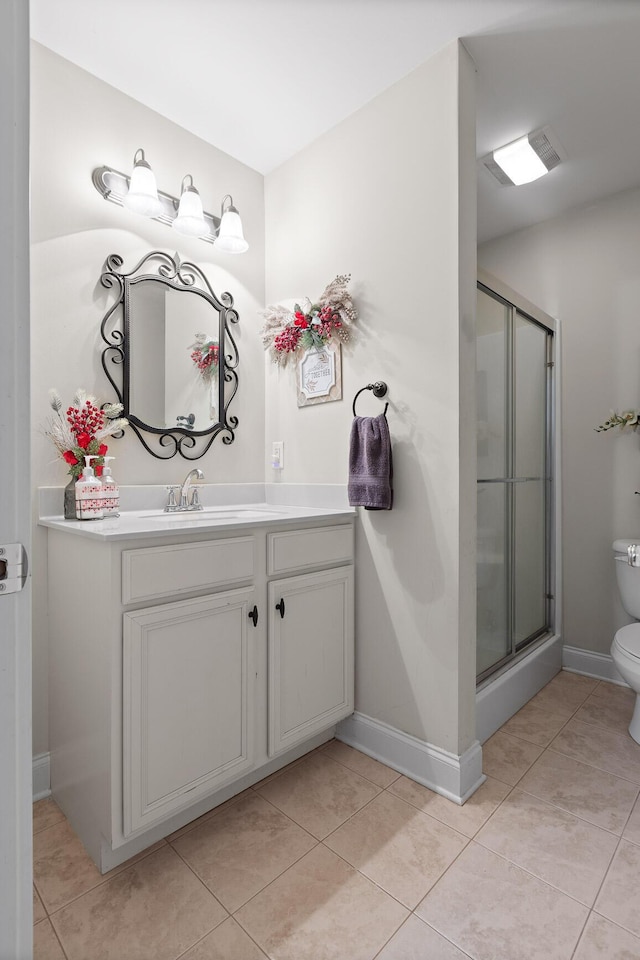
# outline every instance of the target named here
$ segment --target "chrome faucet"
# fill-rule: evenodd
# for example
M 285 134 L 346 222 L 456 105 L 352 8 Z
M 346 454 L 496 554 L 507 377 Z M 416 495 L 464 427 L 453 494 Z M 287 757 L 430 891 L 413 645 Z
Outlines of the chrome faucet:
M 204 480 L 204 474 L 199 468 L 194 468 L 188 474 L 180 486 L 179 502 L 176 504 L 175 492 L 179 485 L 168 486 L 169 496 L 164 511 L 169 512 L 202 510 L 203 508 L 199 501 L 198 488 L 194 487 L 191 493 L 191 497 L 189 500 L 189 492 L 191 489 L 191 482 L 193 479 Z

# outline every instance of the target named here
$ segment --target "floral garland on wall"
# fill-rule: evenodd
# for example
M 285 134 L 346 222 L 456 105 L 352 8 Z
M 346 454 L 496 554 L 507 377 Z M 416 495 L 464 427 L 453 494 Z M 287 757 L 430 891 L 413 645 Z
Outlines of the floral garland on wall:
M 352 337 L 351 325 L 357 321 L 358 314 L 347 286 L 351 276 L 347 275 L 339 275 L 327 286 L 316 303 L 307 300 L 301 305 L 296 303 L 293 311 L 279 305 L 267 307 L 261 314 L 265 321 L 262 333 L 264 348 L 269 351 L 273 362 L 283 367 L 298 350 L 321 349 L 334 335 L 342 342 L 347 343 Z

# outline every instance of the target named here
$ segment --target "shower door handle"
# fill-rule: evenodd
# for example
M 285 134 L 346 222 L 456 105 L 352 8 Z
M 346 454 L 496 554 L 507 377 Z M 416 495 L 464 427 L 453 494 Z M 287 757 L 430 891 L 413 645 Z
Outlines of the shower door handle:
M 548 478 L 540 477 L 524 477 L 522 478 L 500 478 L 478 479 L 476 483 L 515 483 L 538 482 L 543 481 Z

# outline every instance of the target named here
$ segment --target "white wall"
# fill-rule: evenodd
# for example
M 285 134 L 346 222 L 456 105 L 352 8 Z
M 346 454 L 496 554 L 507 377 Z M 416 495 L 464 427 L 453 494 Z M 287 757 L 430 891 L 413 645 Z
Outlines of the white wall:
M 607 653 L 617 626 L 629 621 L 618 601 L 611 547 L 614 538 L 640 536 L 640 498 L 633 494 L 640 486 L 639 436 L 633 432 L 596 434 L 593 429 L 607 417 L 610 409 L 640 408 L 640 272 L 637 265 L 640 246 L 640 189 L 624 192 L 564 216 L 480 246 L 478 264 L 562 322 L 562 410 L 564 643 Z
M 120 253 L 128 270 L 149 250 L 160 249 L 198 263 L 216 291 L 231 291 L 241 320 L 233 330 L 240 348 L 240 388 L 230 411 L 240 419 L 235 442 L 228 447 L 217 439 L 200 463 L 208 482 L 263 481 L 264 392 L 263 363 L 257 312 L 264 304 L 264 209 L 262 176 L 38 44 L 32 44 L 32 340 L 33 486 L 65 484 L 68 479 L 50 444 L 41 436 L 41 427 L 49 412 L 47 390 L 57 386 L 66 402 L 80 386 L 106 399 L 115 399 L 101 367 L 99 325 L 114 296 L 98 283 L 107 254 Z M 199 240 L 180 237 L 167 226 L 147 220 L 103 200 L 91 183 L 91 170 L 104 164 L 129 173 L 136 148 L 143 147 L 155 173 L 159 188 L 177 195 L 184 175 L 191 172 L 207 210 L 217 214 L 222 196 L 230 191 L 242 215 L 245 233 L 251 245 L 247 255 L 228 257 Z M 189 468 L 180 457 L 163 463 L 150 456 L 130 430 L 124 439 L 110 443 L 110 453 L 117 455 L 113 473 L 120 483 L 178 483 Z M 47 750 L 47 636 L 44 604 L 36 602 L 34 610 L 34 753 Z M 34 597 L 46 596 L 45 537 L 38 528 L 34 531 Z M 99 597 L 91 600 L 93 615 L 99 616 Z
M 352 272 L 352 289 L 361 315 L 357 344 L 343 352 L 343 401 L 298 409 L 293 371 L 268 366 L 266 381 L 266 442 L 285 440 L 284 482 L 346 482 L 352 395 L 364 384 L 381 378 L 389 384 L 389 423 L 393 441 L 395 502 L 392 512 L 361 512 L 357 536 L 356 709 L 454 753 L 462 753 L 474 738 L 475 656 L 475 422 L 473 317 L 475 294 L 475 197 L 474 74 L 463 47 L 454 43 L 266 177 L 267 303 L 318 295 L 337 273 Z M 369 394 L 360 397 L 358 414 L 378 414 L 383 406 Z

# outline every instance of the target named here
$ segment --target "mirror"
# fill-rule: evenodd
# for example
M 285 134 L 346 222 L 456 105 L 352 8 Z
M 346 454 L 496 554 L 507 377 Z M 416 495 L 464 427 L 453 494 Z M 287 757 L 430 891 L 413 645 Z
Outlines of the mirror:
M 124 406 L 123 415 L 148 451 L 158 458 L 168 459 L 178 454 L 189 460 L 198 459 L 207 451 L 218 433 L 223 433 L 223 442 L 229 444 L 234 440 L 237 418 L 228 415 L 229 405 L 237 389 L 238 351 L 229 325 L 239 321 L 231 295 L 226 292 L 217 297 L 200 268 L 155 250 L 142 259 L 130 273 L 122 272 L 122 259 L 115 253 L 108 258 L 100 280 L 104 287 L 117 289 L 119 296 L 102 320 L 101 335 L 106 346 L 102 353 L 102 367 Z

